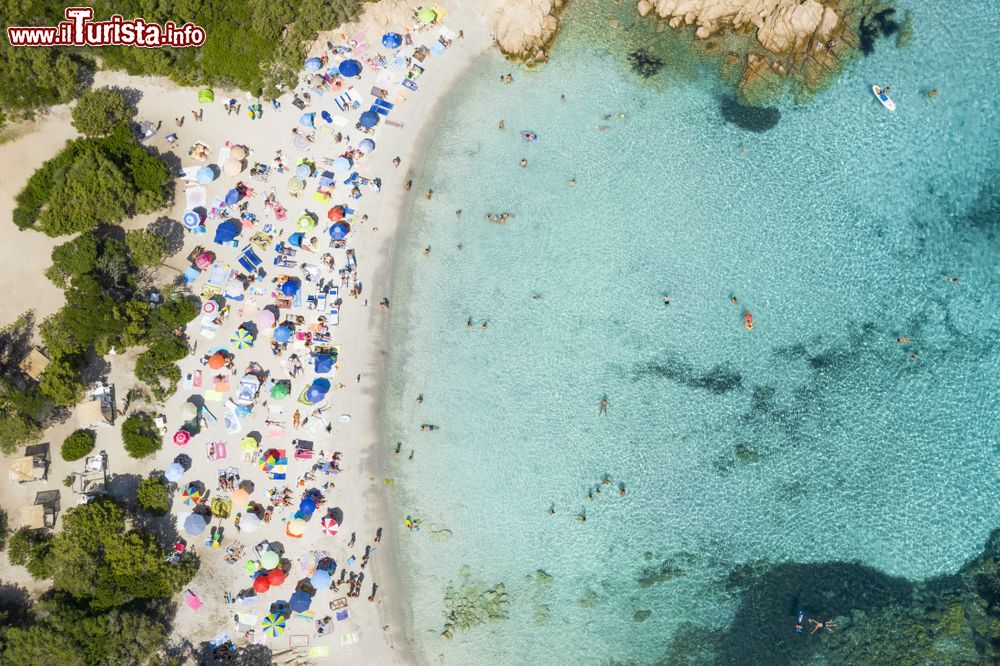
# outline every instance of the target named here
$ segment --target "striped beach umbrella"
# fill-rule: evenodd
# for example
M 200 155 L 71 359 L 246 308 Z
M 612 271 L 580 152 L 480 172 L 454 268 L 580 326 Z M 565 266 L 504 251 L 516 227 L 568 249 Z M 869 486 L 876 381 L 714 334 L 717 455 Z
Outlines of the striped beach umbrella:
M 292 177 L 288 182 L 288 188 L 289 192 L 294 193 L 301 192 L 305 187 L 306 183 L 301 179 L 297 177 Z
M 336 535 L 339 527 L 336 519 L 331 516 L 326 516 L 321 521 L 321 529 L 324 535 Z
M 262 628 L 265 635 L 275 637 L 279 636 L 285 631 L 286 623 L 284 616 L 271 613 L 263 619 Z
M 190 210 L 185 212 L 182 218 L 182 223 L 185 228 L 191 230 L 197 227 L 201 224 L 201 216 L 196 211 Z
M 252 335 L 244 328 L 238 328 L 231 336 L 230 341 L 235 347 L 238 350 L 242 350 L 251 347 L 254 341 Z

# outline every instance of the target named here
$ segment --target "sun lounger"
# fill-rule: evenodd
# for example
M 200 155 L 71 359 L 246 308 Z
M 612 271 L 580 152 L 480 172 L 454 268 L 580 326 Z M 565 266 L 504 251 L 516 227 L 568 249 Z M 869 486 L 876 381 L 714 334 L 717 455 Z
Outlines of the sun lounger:
M 373 106 L 378 106 L 390 110 L 394 108 L 393 104 L 385 101 L 382 99 L 376 98 L 373 103 Z
M 246 246 L 237 260 L 239 264 L 248 274 L 256 273 L 262 263 L 262 261 L 259 256 L 255 253 L 252 247 Z
M 370 111 L 374 112 L 381 115 L 388 115 L 389 111 L 387 109 L 377 106 L 373 104 L 370 108 Z
M 334 327 L 339 326 L 339 306 L 334 306 L 329 309 L 328 322 L 327 322 L 330 327 Z

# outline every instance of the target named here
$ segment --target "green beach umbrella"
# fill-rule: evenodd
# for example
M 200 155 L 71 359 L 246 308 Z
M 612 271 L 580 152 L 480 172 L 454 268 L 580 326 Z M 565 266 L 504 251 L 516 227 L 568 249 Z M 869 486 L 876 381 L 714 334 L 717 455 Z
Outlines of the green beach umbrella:
M 270 570 L 278 566 L 280 561 L 278 555 L 273 551 L 267 550 L 260 556 L 259 560 L 262 568 Z
M 283 382 L 275 384 L 271 391 L 271 398 L 276 399 L 282 399 L 286 398 L 289 394 L 289 385 Z
M 232 335 L 230 340 L 237 350 L 241 350 L 252 346 L 254 340 L 249 331 L 243 328 L 238 328 Z
M 297 229 L 302 232 L 308 231 L 312 229 L 316 226 L 316 220 L 308 215 L 303 215 L 298 218 L 296 225 Z
M 198 99 L 200 103 L 208 103 L 214 101 L 214 94 L 213 90 L 207 88 L 201 90 L 198 94 Z
M 417 17 L 420 21 L 427 23 L 431 23 L 435 21 L 437 17 L 437 13 L 431 8 L 425 7 L 418 12 Z

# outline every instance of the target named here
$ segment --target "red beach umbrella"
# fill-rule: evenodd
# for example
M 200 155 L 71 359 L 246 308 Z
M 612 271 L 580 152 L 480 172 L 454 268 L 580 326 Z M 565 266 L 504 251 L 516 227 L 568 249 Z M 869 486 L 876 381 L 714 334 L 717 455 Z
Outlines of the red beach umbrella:
M 286 580 L 286 576 L 282 569 L 277 568 L 268 572 L 267 577 L 268 581 L 271 586 L 277 586 L 281 584 Z
M 176 445 L 183 446 L 187 444 L 190 441 L 191 437 L 190 433 L 186 430 L 180 428 L 173 437 L 173 440 Z
M 341 220 L 345 217 L 345 212 L 342 206 L 335 206 L 330 208 L 328 212 L 328 219 L 332 222 L 336 222 Z
M 260 575 L 254 580 L 253 587 L 254 590 L 259 593 L 263 593 L 268 591 L 270 587 L 269 576 L 265 575 Z

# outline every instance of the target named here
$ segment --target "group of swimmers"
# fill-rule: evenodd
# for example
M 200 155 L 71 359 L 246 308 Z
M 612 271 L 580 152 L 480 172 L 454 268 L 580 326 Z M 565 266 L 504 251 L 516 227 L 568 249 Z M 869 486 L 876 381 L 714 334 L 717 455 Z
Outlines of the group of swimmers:
M 614 483 L 609 475 L 605 475 L 599 484 L 588 489 L 587 499 L 592 501 L 595 497 L 595 493 L 598 495 L 602 494 L 602 486 Z M 618 482 L 619 497 L 624 497 L 626 493 L 626 488 L 624 482 Z M 586 523 L 586 510 L 584 509 L 578 514 L 577 519 L 581 524 Z M 555 515 L 556 512 L 554 503 L 551 503 L 548 510 L 550 516 Z

